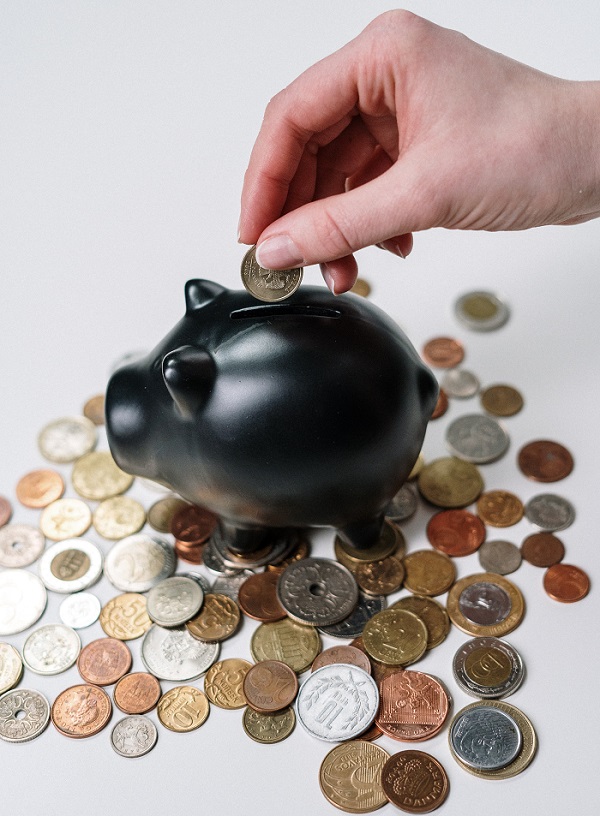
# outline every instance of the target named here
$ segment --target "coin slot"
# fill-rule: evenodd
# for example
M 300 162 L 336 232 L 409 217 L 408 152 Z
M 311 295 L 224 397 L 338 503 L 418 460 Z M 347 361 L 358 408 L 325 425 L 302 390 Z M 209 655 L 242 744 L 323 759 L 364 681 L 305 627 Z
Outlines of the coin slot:
M 322 583 L 316 582 L 308 587 L 310 594 L 316 597 L 321 597 L 326 594 L 327 589 L 326 585 Z
M 341 311 L 337 309 L 310 305 L 269 304 L 262 306 L 254 306 L 236 310 L 230 313 L 230 318 L 235 320 L 240 319 L 267 319 L 271 317 L 283 317 L 290 316 L 313 317 L 337 318 L 341 317 Z

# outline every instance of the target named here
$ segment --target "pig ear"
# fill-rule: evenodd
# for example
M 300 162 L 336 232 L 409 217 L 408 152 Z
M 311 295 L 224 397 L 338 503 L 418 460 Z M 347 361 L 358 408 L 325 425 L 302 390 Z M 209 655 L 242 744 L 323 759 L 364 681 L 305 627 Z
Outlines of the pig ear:
M 185 288 L 186 312 L 189 312 L 204 306 L 226 291 L 226 288 L 212 281 L 197 279 L 187 281 Z
M 189 419 L 193 418 L 197 411 L 204 405 L 212 390 L 216 372 L 215 362 L 209 352 L 202 348 L 188 346 L 181 347 L 170 352 L 163 358 L 162 365 L 163 379 L 168 390 L 183 417 Z

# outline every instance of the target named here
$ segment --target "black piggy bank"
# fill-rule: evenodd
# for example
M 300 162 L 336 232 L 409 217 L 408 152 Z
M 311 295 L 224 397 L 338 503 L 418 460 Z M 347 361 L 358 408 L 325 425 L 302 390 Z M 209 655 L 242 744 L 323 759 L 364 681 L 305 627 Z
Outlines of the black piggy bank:
M 264 545 L 265 536 L 289 528 L 331 526 L 356 548 L 367 548 L 378 541 L 387 504 L 405 481 L 421 449 L 426 426 L 437 399 L 438 385 L 398 326 L 381 310 L 354 294 L 335 297 L 324 288 L 304 286 L 285 302 L 262 304 L 244 291 L 231 291 L 209 280 L 190 280 L 185 287 L 186 315 L 148 356 L 113 373 L 106 394 L 107 437 L 115 460 L 125 471 L 161 482 L 192 502 L 216 512 L 230 535 L 230 549 L 243 553 Z

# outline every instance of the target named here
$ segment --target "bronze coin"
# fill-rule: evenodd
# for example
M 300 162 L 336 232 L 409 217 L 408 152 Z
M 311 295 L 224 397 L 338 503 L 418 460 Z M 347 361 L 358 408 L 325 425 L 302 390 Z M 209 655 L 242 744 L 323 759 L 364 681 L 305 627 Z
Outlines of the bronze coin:
M 86 645 L 81 651 L 77 661 L 77 666 L 80 674 L 85 681 L 100 686 L 110 685 L 116 682 L 131 669 L 132 657 L 131 652 L 123 641 L 113 638 L 100 638 Z
M 554 600 L 566 603 L 579 601 L 588 594 L 590 587 L 590 580 L 587 574 L 577 566 L 559 563 L 552 566 L 545 572 L 543 583 L 546 592 Z
M 3 496 L 0 496 L 0 527 L 1 527 L 8 523 L 12 515 L 12 507 L 10 501 Z
M 62 476 L 56 471 L 49 469 L 38 469 L 25 474 L 18 482 L 16 488 L 16 495 L 21 504 L 27 507 L 37 509 L 45 507 L 62 496 L 64 492 L 65 486 Z
M 374 722 L 368 729 L 357 737 L 355 739 L 372 742 L 382 736 L 383 733 L 376 723 Z
M 105 424 L 105 396 L 103 393 L 94 396 L 87 400 L 83 408 L 83 415 L 97 426 L 101 426 Z
M 389 556 L 384 559 L 358 563 L 353 571 L 355 579 L 360 589 L 367 594 L 376 596 L 392 594 L 401 588 L 405 575 L 405 569 L 402 561 L 394 556 Z
M 238 598 L 238 603 L 242 611 L 249 617 L 264 623 L 277 621 L 286 617 L 286 612 L 277 598 L 277 585 L 280 573 L 272 571 L 255 574 L 246 579 L 239 589 Z
M 521 550 L 522 557 L 529 563 L 538 567 L 549 567 L 559 563 L 563 558 L 565 554 L 565 548 L 563 542 L 556 536 L 547 532 L 540 532 L 529 536 L 522 541 Z
M 260 661 L 249 669 L 243 680 L 243 692 L 249 706 L 260 713 L 272 713 L 283 709 L 291 705 L 297 694 L 299 686 L 296 673 L 289 666 L 282 662 L 274 660 Z
M 190 545 L 185 542 L 179 541 L 177 538 L 174 542 L 174 548 L 178 557 L 182 560 L 195 565 L 199 565 L 203 563 L 203 555 L 205 544 L 196 544 Z
M 238 604 L 232 599 L 220 593 L 206 593 L 203 606 L 197 615 L 185 624 L 191 635 L 197 639 L 210 642 L 217 642 L 225 639 L 234 634 L 240 624 L 241 614 Z
M 520 411 L 524 405 L 524 401 L 522 396 L 518 390 L 511 386 L 505 385 L 495 385 L 486 388 L 481 392 L 480 397 L 481 404 L 485 411 L 495 416 L 505 417 L 514 415 Z
M 51 713 L 52 721 L 59 732 L 66 736 L 74 738 L 82 738 L 94 735 L 104 728 L 110 719 L 112 712 L 112 706 L 108 694 L 102 689 L 94 685 L 80 684 L 68 688 L 59 693 L 52 706 Z
M 455 509 L 438 512 L 429 520 L 426 530 L 427 536 L 433 547 L 449 556 L 460 557 L 468 555 L 476 551 L 481 545 L 485 539 L 486 533 L 485 526 L 479 517 L 463 509 Z
M 441 683 L 433 677 L 423 672 L 410 670 L 392 673 L 379 684 L 380 696 L 380 704 L 376 719 L 376 723 L 383 732 L 394 739 L 402 741 L 420 741 L 432 737 L 441 730 L 449 712 L 449 698 Z
M 383 788 L 388 800 L 402 810 L 409 813 L 425 813 L 433 811 L 445 801 L 449 790 L 449 782 L 445 770 L 438 760 L 423 751 L 407 750 L 392 755 L 383 767 L 382 778 Z
M 449 403 L 448 397 L 446 393 L 442 387 L 439 390 L 438 398 L 431 417 L 432 420 L 436 419 L 444 415 L 448 409 Z
M 326 665 L 337 664 L 346 664 L 358 666 L 371 675 L 371 662 L 366 652 L 351 645 L 340 645 L 327 648 L 316 657 L 311 666 L 311 672 Z
M 537 440 L 527 444 L 518 452 L 518 465 L 524 475 L 533 480 L 541 482 L 554 482 L 562 479 L 570 474 L 574 466 L 574 461 L 570 452 L 562 445 L 556 442 L 548 440 Z
M 440 368 L 451 368 L 457 366 L 464 358 L 464 349 L 461 343 L 456 339 L 445 337 L 438 337 L 432 339 L 425 344 L 422 355 L 425 362 L 429 365 Z
M 182 542 L 190 544 L 201 544 L 207 541 L 207 540 L 216 528 L 218 520 L 216 515 L 210 511 L 197 505 L 190 504 L 179 509 L 174 515 L 171 521 L 171 532 L 175 538 Z
M 484 493 L 480 496 L 477 502 L 477 512 L 480 518 L 488 525 L 502 528 L 514 525 L 520 521 L 524 513 L 524 505 L 518 497 L 506 490 L 493 490 Z
M 158 679 L 146 672 L 137 672 L 124 675 L 117 683 L 113 692 L 114 702 L 120 710 L 127 714 L 143 714 L 155 708 L 161 696 L 161 688 Z

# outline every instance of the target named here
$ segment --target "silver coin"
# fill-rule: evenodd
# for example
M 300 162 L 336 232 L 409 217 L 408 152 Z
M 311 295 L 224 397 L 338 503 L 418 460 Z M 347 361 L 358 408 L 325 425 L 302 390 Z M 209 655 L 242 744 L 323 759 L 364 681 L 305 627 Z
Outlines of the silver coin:
M 62 624 L 48 624 L 33 631 L 26 640 L 23 647 L 23 660 L 28 669 L 39 675 L 51 675 L 58 674 L 70 668 L 76 661 L 81 649 L 81 642 L 79 637 L 73 629 Z
M 108 579 L 115 587 L 123 592 L 146 592 L 161 581 L 171 576 L 175 569 L 177 559 L 172 545 L 157 537 L 139 533 L 127 537 L 116 543 L 109 551 L 105 559 L 104 570 Z
M 198 613 L 204 600 L 204 593 L 199 584 L 191 578 L 180 576 L 173 576 L 162 581 L 150 590 L 147 597 L 147 613 L 152 621 L 166 628 L 183 625 Z
M 211 538 L 203 548 L 202 559 L 204 566 L 211 572 L 217 575 L 234 575 L 239 574 L 243 570 L 227 567 L 222 557 L 213 544 Z
M 45 610 L 47 602 L 47 592 L 41 580 L 34 574 L 26 570 L 18 569 L 0 572 L 0 635 L 6 635 L 15 634 L 25 630 L 37 622 Z
M 363 669 L 347 664 L 331 664 L 318 669 L 308 676 L 300 688 L 296 706 L 298 719 L 311 735 L 329 742 L 345 741 L 357 737 L 370 727 L 376 715 L 379 704 L 379 693 L 376 681 Z
M 212 592 L 212 586 L 208 579 L 201 573 L 192 571 L 190 571 L 183 573 L 177 573 L 178 576 L 190 578 L 198 583 L 202 589 L 205 594 Z
M 418 505 L 418 498 L 416 492 L 412 486 L 404 484 L 396 494 L 386 509 L 385 513 L 386 517 L 396 523 L 404 521 L 412 517 L 416 512 Z
M 335 561 L 321 558 L 307 558 L 289 564 L 282 573 L 277 584 L 277 596 L 289 617 L 298 622 L 314 626 L 325 626 L 335 624 L 347 617 L 357 605 L 359 594 L 358 587 L 354 577 L 347 568 Z
M 478 393 L 480 387 L 480 383 L 477 377 L 471 372 L 467 370 L 455 368 L 447 372 L 442 379 L 441 386 L 449 398 L 466 399 L 471 397 Z
M 460 595 L 458 604 L 461 614 L 471 622 L 477 625 L 489 626 L 501 623 L 509 616 L 512 606 L 508 593 L 501 586 L 485 581 L 481 581 L 466 587 Z
M 97 621 L 101 610 L 101 603 L 99 599 L 91 593 L 85 592 L 77 592 L 64 598 L 59 608 L 59 616 L 64 624 L 74 629 L 80 629 L 88 627 Z
M 140 757 L 151 751 L 157 741 L 158 734 L 156 726 L 148 717 L 141 715 L 130 715 L 119 720 L 113 728 L 111 734 L 111 745 L 118 754 L 124 757 Z
M 4 642 L 0 642 L 0 694 L 12 688 L 18 683 L 22 675 L 23 669 L 23 664 L 20 654 L 14 646 Z
M 29 524 L 9 524 L 0 529 L 0 566 L 10 568 L 19 568 L 27 566 L 35 562 L 45 548 L 45 538 L 40 529 Z
M 38 567 L 40 577 L 47 589 L 58 593 L 69 594 L 79 592 L 97 582 L 102 573 L 103 554 L 96 545 L 82 538 L 70 538 L 57 543 L 48 548 L 40 559 Z
M 528 520 L 542 530 L 552 532 L 562 530 L 570 526 L 575 518 L 575 507 L 565 498 L 555 494 L 546 493 L 537 495 L 530 499 L 525 506 L 525 515 Z
M 0 698 L 0 738 L 9 742 L 20 743 L 32 740 L 39 736 L 46 728 L 50 719 L 50 705 L 45 696 L 38 691 L 20 688 L 6 692 Z
M 359 599 L 357 605 L 348 617 L 337 623 L 332 625 L 319 627 L 319 631 L 326 635 L 337 638 L 344 639 L 352 639 L 361 635 L 366 624 L 375 614 L 384 610 L 387 606 L 387 600 L 385 596 L 369 596 L 359 591 Z
M 225 595 L 233 600 L 237 603 L 238 599 L 240 586 L 250 577 L 255 574 L 252 570 L 245 570 L 235 575 L 221 575 L 216 578 L 213 584 L 212 592 L 219 594 Z
M 493 637 L 477 637 L 466 642 L 455 653 L 453 661 L 453 672 L 456 681 L 463 691 L 472 696 L 488 699 L 497 699 L 508 696 L 516 691 L 522 683 L 525 675 L 524 665 L 520 654 L 506 641 Z
M 477 464 L 483 464 L 499 459 L 506 451 L 509 444 L 508 434 L 498 421 L 482 414 L 469 414 L 456 418 L 446 429 L 446 443 L 449 450 L 452 454 L 463 460 Z
M 522 743 L 522 733 L 515 719 L 507 713 L 482 702 L 480 705 L 475 704 L 459 712 L 452 721 L 449 734 L 450 747 L 459 760 L 470 768 L 487 771 L 500 769 L 511 763 L 518 756 Z
M 148 671 L 160 679 L 176 682 L 191 680 L 195 679 L 205 673 L 218 657 L 220 648 L 218 643 L 210 643 L 197 640 L 188 631 L 185 627 L 167 629 L 154 624 L 146 633 L 142 642 L 141 651 L 142 660 Z
M 510 313 L 508 305 L 496 295 L 487 291 L 471 291 L 458 298 L 455 304 L 455 313 L 457 317 L 465 326 L 476 331 L 490 331 L 502 327 L 508 320 Z
M 478 550 L 478 555 L 479 561 L 485 572 L 490 572 L 502 575 L 507 575 L 517 570 L 520 566 L 522 562 L 522 555 L 520 549 L 514 543 L 503 540 L 493 540 L 484 542 Z
M 97 429 L 92 421 L 83 416 L 62 417 L 46 425 L 40 432 L 38 438 L 38 446 L 44 458 L 55 463 L 68 463 L 74 461 L 95 448 L 98 436 Z

